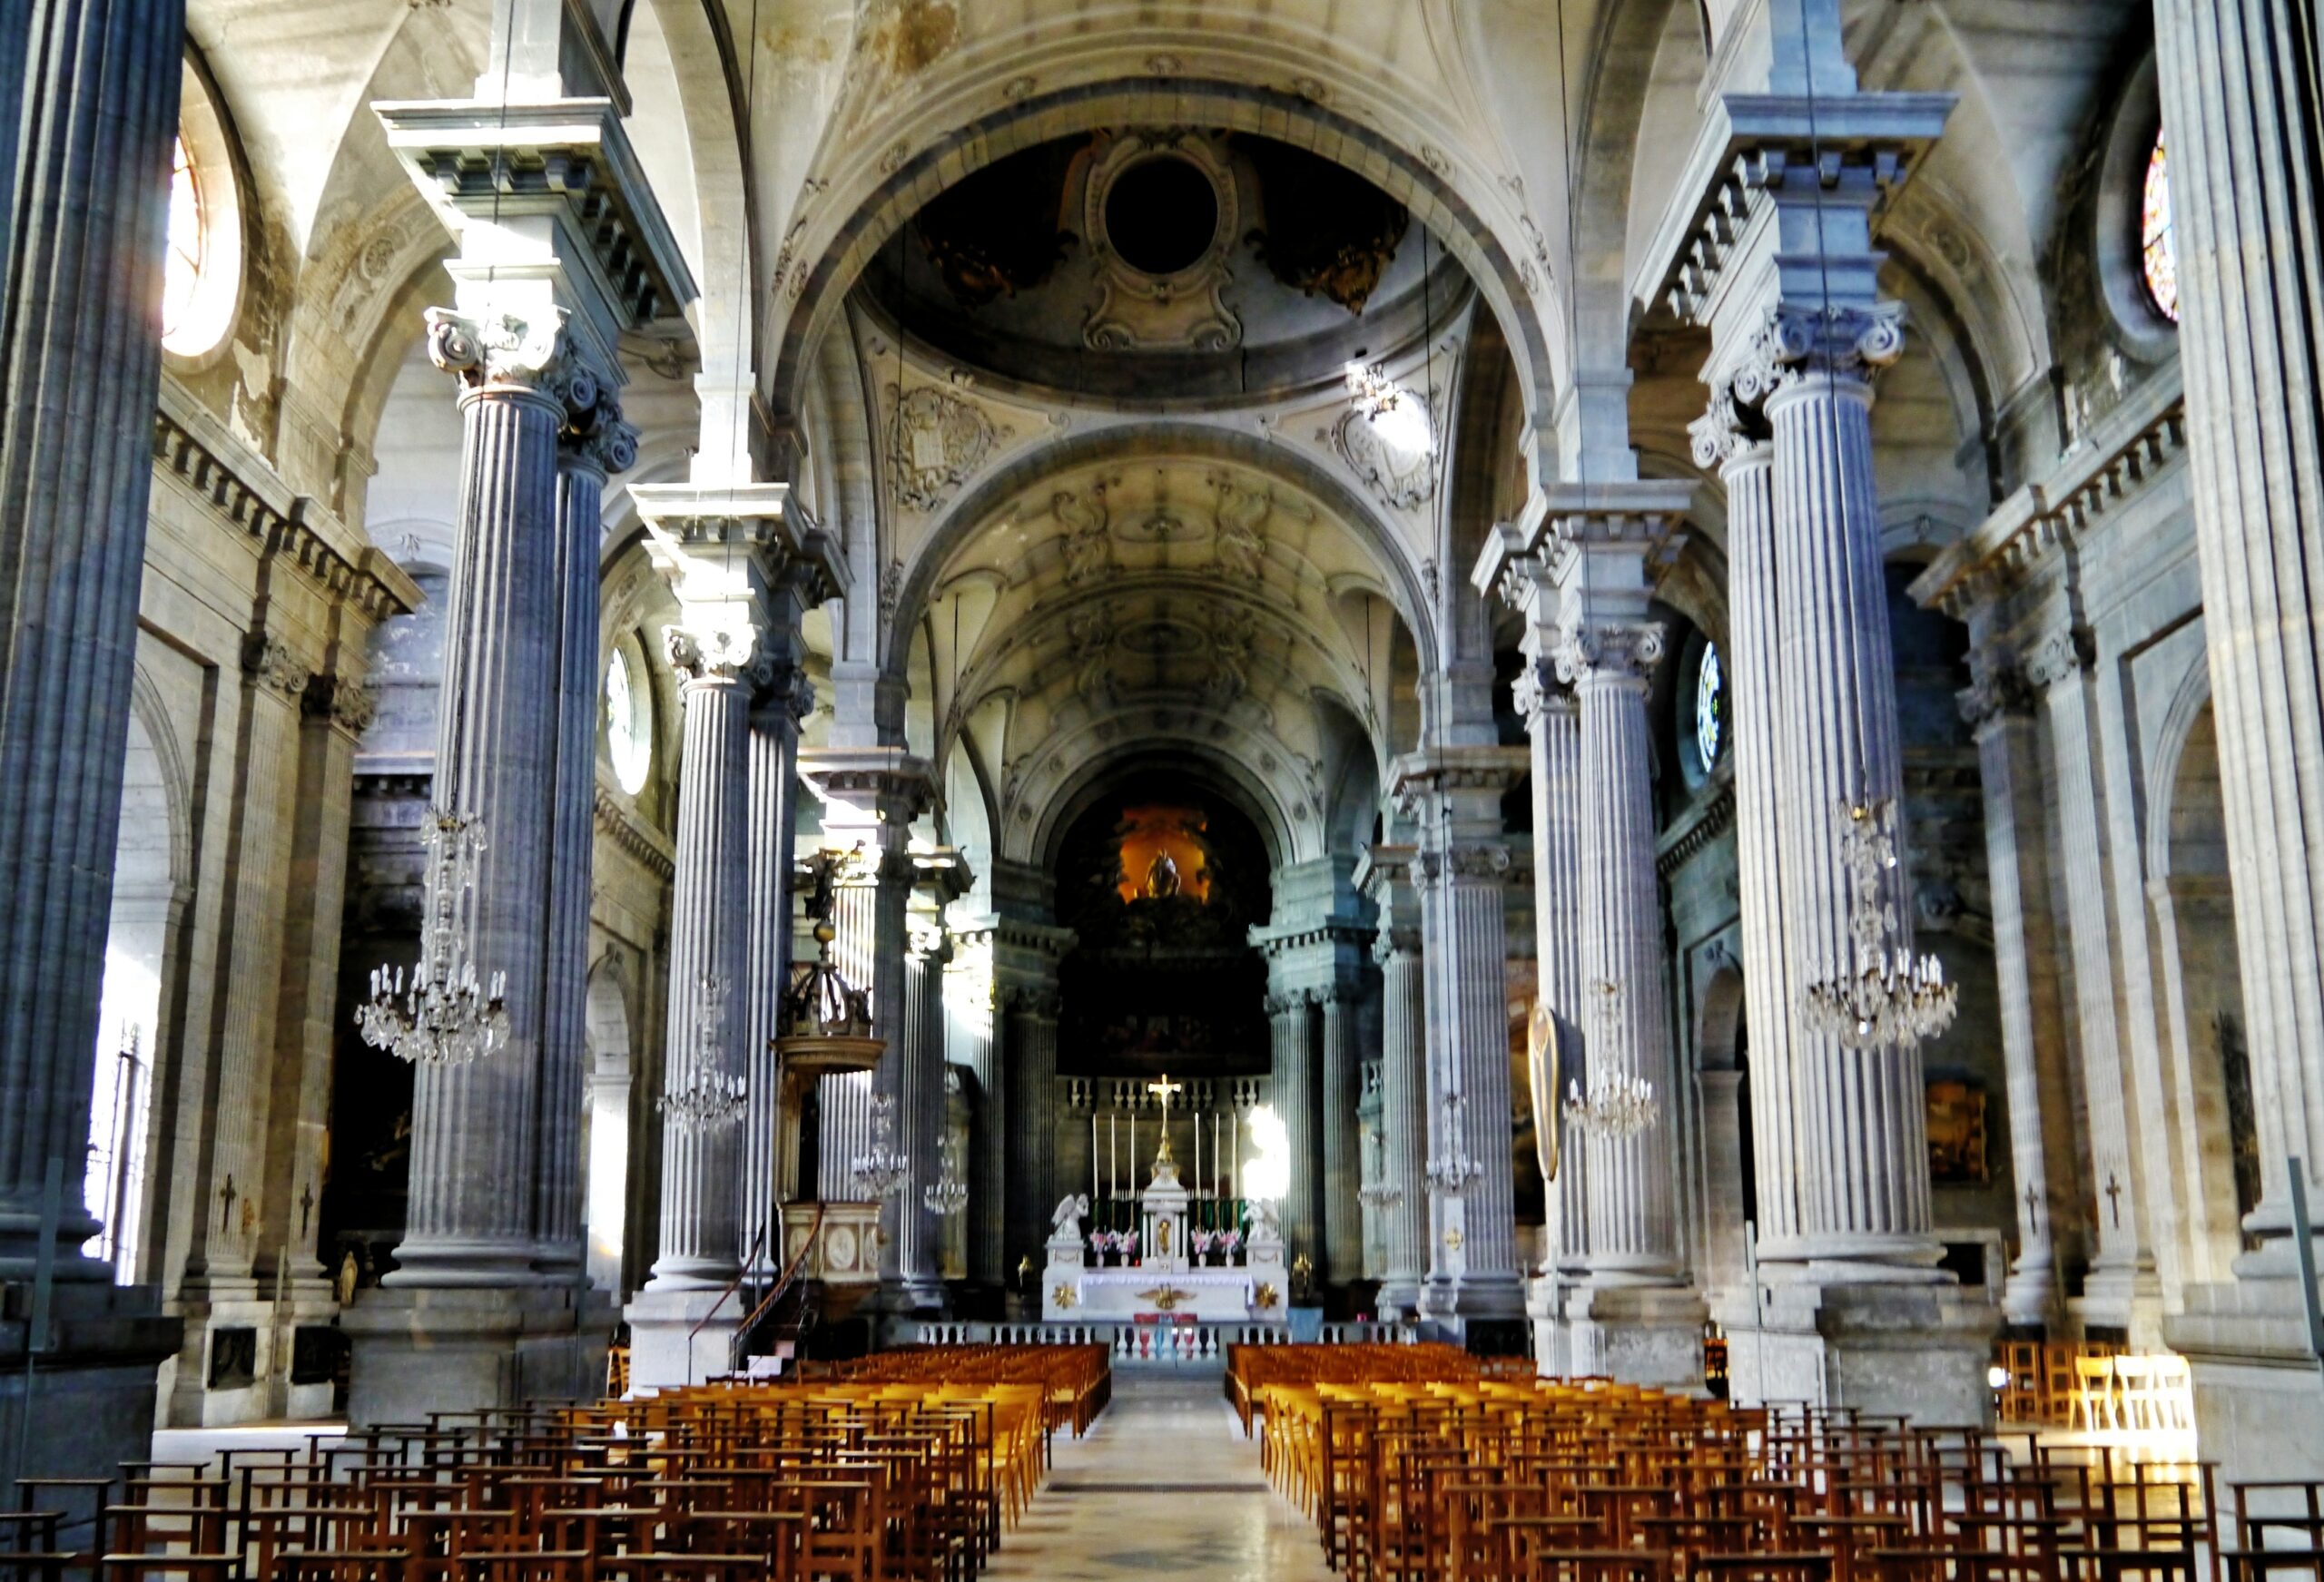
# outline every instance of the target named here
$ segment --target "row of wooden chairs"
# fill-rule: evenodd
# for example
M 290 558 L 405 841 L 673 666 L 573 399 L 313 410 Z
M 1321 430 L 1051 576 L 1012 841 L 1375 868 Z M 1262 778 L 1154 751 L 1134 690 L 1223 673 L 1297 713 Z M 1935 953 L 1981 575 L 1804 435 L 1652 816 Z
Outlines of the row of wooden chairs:
M 2238 1485 L 2232 1532 L 2221 1533 L 2210 1468 L 2138 1463 L 2112 1446 L 2053 1446 L 2034 1435 L 1931 1430 L 1844 1410 L 1749 1409 L 1596 1380 L 1492 1379 L 1463 1366 L 1432 1380 L 1383 1360 L 1378 1379 L 1285 1379 L 1289 1375 L 1357 1371 L 1364 1357 L 1252 1359 L 1247 1376 L 1271 1377 L 1252 1397 L 1266 1476 L 1312 1518 L 1331 1567 L 1364 1582 L 1553 1577 L 1571 1582 L 2248 1582 L 2289 1572 L 2324 1579 L 2324 1518 L 2317 1485 Z
M 1052 1379 L 1080 1376 L 1088 1360 L 971 1348 L 950 1367 L 943 1352 L 920 1352 L 893 1370 L 911 1376 L 711 1385 L 597 1404 L 433 1414 L 428 1421 L 310 1439 L 299 1448 L 226 1451 L 210 1464 L 130 1463 L 113 1479 L 26 1479 L 17 1485 L 15 1511 L 0 1520 L 0 1579 L 100 1577 L 115 1582 L 964 1582 L 983 1567 L 1049 1468 Z

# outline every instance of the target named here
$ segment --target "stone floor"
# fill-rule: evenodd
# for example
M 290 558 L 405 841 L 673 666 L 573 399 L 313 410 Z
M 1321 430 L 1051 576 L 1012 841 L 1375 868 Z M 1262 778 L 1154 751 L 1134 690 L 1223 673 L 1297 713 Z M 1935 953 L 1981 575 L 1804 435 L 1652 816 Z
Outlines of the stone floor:
M 1261 1473 L 1256 1441 L 1246 1440 L 1216 1378 L 1146 1377 L 1117 1370 L 1110 1406 L 1082 1440 L 1059 1438 L 1051 1475 L 983 1577 L 991 1580 L 1168 1577 L 1173 1582 L 1324 1582 L 1331 1577 L 1314 1525 L 1267 1486 Z

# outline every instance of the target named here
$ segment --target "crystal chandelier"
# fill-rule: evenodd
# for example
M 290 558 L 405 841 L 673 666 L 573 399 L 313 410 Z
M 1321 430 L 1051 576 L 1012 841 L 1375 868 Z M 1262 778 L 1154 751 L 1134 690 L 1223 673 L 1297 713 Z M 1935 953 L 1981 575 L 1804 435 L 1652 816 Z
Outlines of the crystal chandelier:
M 1896 941 L 1898 924 L 1895 907 L 1881 895 L 1885 874 L 1897 868 L 1895 801 L 1882 798 L 1869 803 L 1845 803 L 1837 810 L 1839 849 L 1852 894 L 1848 929 L 1855 942 L 1856 973 L 1809 985 L 1802 993 L 1803 1019 L 1809 1032 L 1832 1037 L 1849 1049 L 1905 1047 L 1943 1034 L 1957 1013 L 1957 988 L 1944 981 L 1942 963 L 1934 954 L 1915 958 L 1908 948 Z
M 1375 421 L 1400 407 L 1404 392 L 1389 375 L 1384 363 L 1350 362 L 1345 366 L 1344 379 L 1351 398 L 1358 412 L 1369 420 Z
M 656 1103 L 660 1111 L 687 1131 L 702 1131 L 738 1122 L 745 1107 L 746 1096 L 743 1076 L 723 1070 L 729 983 L 723 976 L 706 976 L 700 981 L 694 1055 L 678 1081 Z
M 938 1150 L 939 1168 L 937 1180 L 923 1190 L 923 1196 L 928 1210 L 946 1217 L 956 1216 L 964 1211 L 970 1196 L 969 1186 L 959 1176 L 954 1148 L 950 1136 L 940 1138 Z
M 1374 1181 L 1358 1187 L 1357 1196 L 1362 1204 L 1376 1211 L 1383 1211 L 1394 1208 L 1403 1202 L 1405 1195 L 1403 1188 L 1387 1182 Z
M 875 1094 L 871 1100 L 872 1146 L 869 1151 L 856 1155 L 851 1162 L 851 1174 L 870 1200 L 884 1200 L 899 1194 L 909 1172 L 908 1161 L 893 1145 L 895 1100 L 891 1094 Z
M 1589 1134 L 1616 1141 L 1626 1140 L 1652 1126 L 1659 1117 L 1659 1103 L 1653 1083 L 1642 1077 L 1620 1074 L 1592 1078 L 1586 1095 L 1579 1080 L 1570 1083 L 1563 1111 L 1570 1123 Z
M 1449 1093 L 1442 1102 L 1443 1122 L 1442 1132 L 1444 1152 L 1429 1161 L 1424 1172 L 1429 1181 L 1443 1194 L 1456 1197 L 1484 1173 L 1482 1164 L 1469 1155 L 1465 1130 L 1465 1096 Z
M 505 972 L 493 972 L 487 984 L 472 958 L 476 869 L 487 840 L 480 820 L 431 807 L 423 832 L 425 899 L 418 962 L 411 970 L 408 996 L 403 968 L 373 968 L 369 999 L 357 1007 L 356 1018 L 364 1041 L 409 1062 L 436 1066 L 465 1065 L 499 1051 L 508 1040 L 509 1024 L 505 1003 Z

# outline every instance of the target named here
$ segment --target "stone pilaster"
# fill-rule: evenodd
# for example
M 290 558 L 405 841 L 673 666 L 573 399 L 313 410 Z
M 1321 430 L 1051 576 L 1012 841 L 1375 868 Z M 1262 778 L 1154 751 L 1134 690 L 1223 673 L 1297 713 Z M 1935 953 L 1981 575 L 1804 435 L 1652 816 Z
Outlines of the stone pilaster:
M 1376 1212 L 1385 1254 L 1378 1302 L 1381 1312 L 1410 1313 L 1416 1308 L 1427 1266 L 1427 1194 L 1423 1171 L 1428 1126 L 1425 1015 L 1417 903 L 1410 887 L 1413 848 L 1384 845 L 1371 848 L 1356 880 L 1380 909 L 1381 919 L 1373 951 L 1380 968 L 1382 1002 L 1380 1181 L 1396 1196 Z
M 1432 1265 L 1423 1305 L 1443 1317 L 1516 1322 L 1524 1306 L 1515 1252 L 1504 886 L 1513 858 L 1501 833 L 1500 798 L 1523 771 L 1522 751 L 1492 747 L 1429 747 L 1396 761 L 1391 784 L 1402 814 L 1421 830 L 1414 869 L 1422 909 L 1430 1079 L 1430 1164 L 1472 1161 L 1482 1172 L 1458 1191 L 1432 1190 Z
M 1571 691 L 1554 682 L 1552 659 L 1530 653 L 1517 688 L 1519 711 L 1527 726 L 1531 761 L 1530 788 L 1533 803 L 1535 909 L 1539 995 L 1556 1021 L 1558 1063 L 1544 1059 L 1531 1074 L 1536 1136 L 1557 1145 L 1539 1147 L 1545 1174 L 1548 1262 L 1557 1270 L 1578 1278 L 1586 1264 L 1589 1247 L 1586 1150 L 1565 1125 L 1562 1086 L 1586 1079 L 1587 1033 L 1579 1020 L 1584 1001 L 1581 918 L 1583 893 L 1580 831 L 1581 745 L 1579 711 Z
M 2156 52 L 2173 192 L 2193 497 L 2225 802 L 2225 821 L 2264 1193 L 2245 1226 L 2262 1244 L 2238 1263 L 2234 1285 L 2191 1288 L 2184 1318 L 2165 1326 L 2171 1341 L 2192 1358 L 2205 1455 L 2222 1460 L 2222 1479 L 2324 1475 L 2324 1440 L 2315 1430 L 2324 1394 L 2308 1353 L 2290 1237 L 2290 1161 L 2302 1162 L 2310 1203 L 2324 1203 L 2324 867 L 2317 835 L 2324 820 L 2324 618 L 2315 594 L 2324 560 L 2324 424 L 2313 396 L 2324 369 L 2324 257 L 2282 239 L 2314 233 L 2316 150 L 2324 134 L 2314 89 L 2317 44 L 2313 10 L 2275 0 L 2157 0 Z
M 2081 628 L 2065 628 L 2049 634 L 2027 659 L 2025 678 L 2044 700 L 2053 752 L 2061 856 L 2088 1135 L 2094 1247 L 2078 1305 L 2085 1323 L 2129 1330 L 2142 1285 L 2150 1303 L 2140 1323 L 2150 1330 L 2154 1318 L 2152 1261 L 2142 1233 L 2125 1097 L 2125 1069 L 2103 837 L 2106 817 L 2093 742 L 2092 637 Z
M 2017 1184 L 2018 1245 L 2004 1294 L 2004 1313 L 2013 1324 L 2047 1324 L 2061 1317 L 2059 1254 L 2078 1251 L 2081 1239 L 2073 1215 L 2060 1226 L 2057 1210 L 2074 1202 L 2070 1096 L 2063 1079 L 2063 1027 L 2053 967 L 2055 947 L 2048 904 L 2049 885 L 2031 687 L 2011 657 L 1982 650 L 1972 657 L 1974 685 L 1958 695 L 1962 715 L 1972 728 L 1979 753 L 2014 1177 Z
M 904 1155 L 907 1170 L 901 1194 L 891 1204 L 893 1268 L 882 1272 L 889 1281 L 888 1305 L 894 1311 L 933 1309 L 942 1305 L 943 1289 L 938 1272 L 939 1216 L 926 1205 L 926 1189 L 938 1179 L 938 1148 L 946 1106 L 943 985 L 953 948 L 942 917 L 947 905 L 966 890 L 968 877 L 954 851 L 916 853 L 917 880 L 909 918 L 901 1051 L 897 1067 L 895 1145 Z
M 997 1032 L 991 928 L 971 924 L 955 931 L 945 995 L 950 1060 L 966 1073 L 970 1087 L 970 1146 L 959 1164 L 970 1185 L 970 1199 L 964 1212 L 968 1280 L 987 1291 L 1001 1288 L 1009 1274 L 1003 1261 L 1007 1227 L 1007 1112 Z
M 1054 981 L 1012 974 L 997 996 L 1004 1013 L 1008 1136 L 1007 1234 L 1003 1253 L 1013 1291 L 1018 1259 L 1031 1257 L 1037 1270 L 1045 1262 L 1040 1248 L 1049 1230 L 1049 1216 L 1060 1190 L 1057 1179 L 1055 1087 L 1059 996 Z
M 739 1145 L 742 1176 L 737 1234 L 754 1273 L 763 1277 L 782 1263 L 783 1244 L 777 1205 L 800 1193 L 795 1160 L 783 1156 L 779 1063 L 774 1051 L 783 997 L 789 990 L 793 945 L 792 872 L 794 861 L 799 731 L 813 704 L 813 684 L 795 659 L 795 634 L 785 634 L 785 656 L 776 661 L 751 713 L 747 769 L 749 908 L 743 1047 L 747 1107 Z

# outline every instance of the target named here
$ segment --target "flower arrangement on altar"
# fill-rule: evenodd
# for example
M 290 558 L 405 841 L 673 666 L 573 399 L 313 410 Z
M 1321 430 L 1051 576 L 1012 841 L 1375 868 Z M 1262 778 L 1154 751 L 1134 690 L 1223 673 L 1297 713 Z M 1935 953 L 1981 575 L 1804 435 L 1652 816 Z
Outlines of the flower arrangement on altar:
M 1137 1233 L 1134 1231 L 1121 1233 L 1117 1239 L 1117 1245 L 1120 1253 L 1122 1263 L 1126 1265 L 1137 1263 L 1139 1240 Z
M 1239 1251 L 1243 1242 L 1243 1235 L 1240 1230 L 1232 1228 L 1216 1232 L 1212 1238 L 1212 1245 L 1217 1253 L 1222 1264 L 1231 1263 Z
M 1101 1228 L 1091 1232 L 1088 1238 L 1089 1247 L 1098 1264 L 1105 1263 L 1116 1247 L 1118 1237 L 1114 1232 Z
M 1188 1238 L 1192 1253 L 1198 1262 L 1207 1257 L 1214 1243 L 1213 1234 L 1206 1229 L 1197 1225 L 1190 1231 Z

